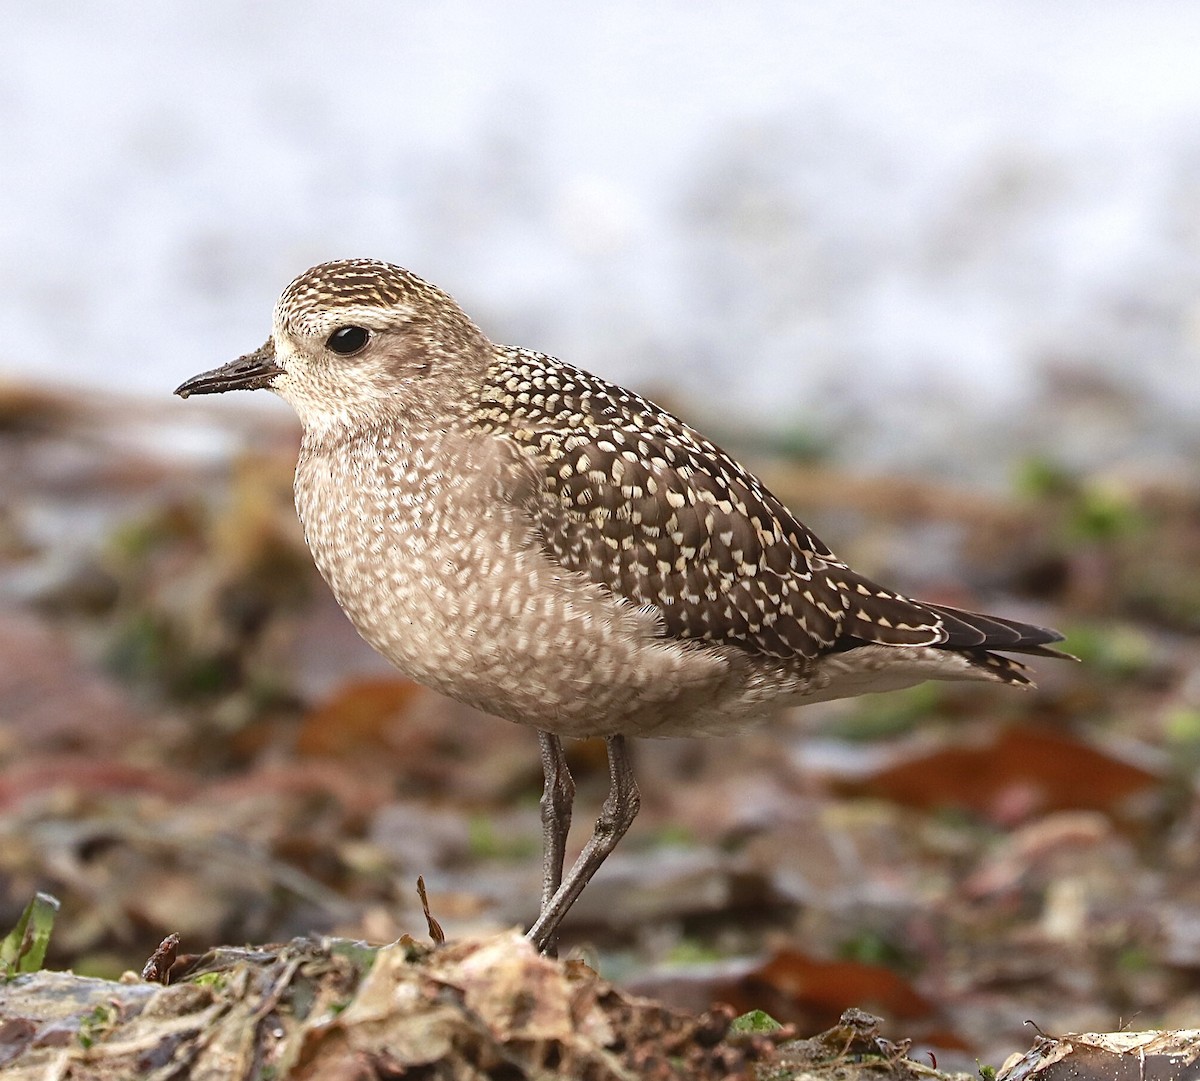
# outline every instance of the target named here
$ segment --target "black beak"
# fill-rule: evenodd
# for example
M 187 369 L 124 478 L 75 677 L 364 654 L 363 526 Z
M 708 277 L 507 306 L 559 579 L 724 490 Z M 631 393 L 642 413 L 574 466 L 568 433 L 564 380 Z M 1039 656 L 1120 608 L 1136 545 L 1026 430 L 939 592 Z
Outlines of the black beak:
M 181 384 L 174 393 L 185 399 L 191 394 L 216 393 L 240 389 L 250 390 L 270 387 L 275 377 L 283 373 L 283 369 L 276 364 L 273 341 L 269 339 L 265 344 L 255 351 L 227 364 L 195 376 Z

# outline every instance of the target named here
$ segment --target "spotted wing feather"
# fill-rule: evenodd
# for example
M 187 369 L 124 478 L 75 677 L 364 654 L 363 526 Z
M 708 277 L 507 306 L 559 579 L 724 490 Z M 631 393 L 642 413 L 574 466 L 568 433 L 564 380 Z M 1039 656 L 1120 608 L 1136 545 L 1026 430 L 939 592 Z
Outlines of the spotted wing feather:
M 656 611 L 668 636 L 734 645 L 762 656 L 796 660 L 871 643 L 978 651 L 984 665 L 989 647 L 1039 653 L 1041 644 L 1060 638 L 1055 632 L 909 600 L 852 572 L 753 475 L 684 422 L 635 394 L 592 375 L 529 351 L 505 350 L 499 357 L 477 419 L 482 426 L 514 438 L 534 465 L 535 481 L 527 506 L 535 530 L 548 555 L 566 569 L 581 573 L 628 602 Z M 1005 678 L 1021 683 L 1019 663 L 998 659 L 1015 673 Z

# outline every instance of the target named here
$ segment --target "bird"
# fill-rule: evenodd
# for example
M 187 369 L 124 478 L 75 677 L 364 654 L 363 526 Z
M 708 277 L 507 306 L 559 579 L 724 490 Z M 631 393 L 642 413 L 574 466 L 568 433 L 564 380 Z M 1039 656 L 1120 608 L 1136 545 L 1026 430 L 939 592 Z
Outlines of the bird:
M 266 388 L 292 405 L 303 429 L 294 483 L 295 504 L 314 562 L 360 635 L 407 677 L 487 713 L 536 729 L 543 769 L 541 906 L 527 934 L 539 951 L 554 955 L 561 923 L 582 890 L 633 823 L 641 802 L 628 744 L 634 738 L 732 734 L 801 704 L 904 688 L 928 680 L 971 680 L 1026 687 L 1033 683 L 1018 655 L 1065 658 L 1053 629 L 909 598 L 851 569 L 746 468 L 692 426 L 637 393 L 539 351 L 493 343 L 449 294 L 398 265 L 372 259 L 344 259 L 313 266 L 289 284 L 275 305 L 271 335 L 256 351 L 189 379 L 175 390 L 181 396 Z M 606 744 L 610 785 L 589 840 L 568 870 L 565 857 L 575 794 L 562 740 L 601 736 Z

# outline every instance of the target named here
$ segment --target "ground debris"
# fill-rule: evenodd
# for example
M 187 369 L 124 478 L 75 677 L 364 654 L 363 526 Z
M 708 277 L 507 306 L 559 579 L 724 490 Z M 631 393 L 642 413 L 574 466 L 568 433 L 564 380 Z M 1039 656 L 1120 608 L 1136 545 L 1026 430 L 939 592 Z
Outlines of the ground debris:
M 31 1081 L 49 1076 L 106 1081 L 119 1079 L 216 1078 L 376 1079 L 401 1076 L 426 1079 L 541 1078 L 567 1077 L 581 1081 L 751 1078 L 754 1062 L 767 1062 L 791 1031 L 741 1032 L 731 1030 L 732 1010 L 691 1017 L 616 990 L 582 962 L 542 958 L 516 931 L 429 948 L 406 938 L 378 949 L 344 939 L 297 940 L 285 946 L 250 949 L 223 948 L 175 966 L 187 970 L 167 987 L 128 975 L 118 982 L 43 971 L 14 979 L 0 987 L 0 1062 L 6 1081 Z
M 750 1055 L 711 1004 L 762 1011 L 806 1034 L 830 1028 L 850 1005 L 873 1010 L 913 1039 L 913 1059 L 969 1071 L 1028 1045 L 1027 1017 L 1049 1032 L 1097 1031 L 1123 1016 L 1155 1029 L 1193 1028 L 1200 1013 L 1200 807 L 1194 779 L 1200 753 L 1200 497 L 1196 478 L 1081 476 L 1035 461 L 1010 493 L 956 491 L 922 479 L 854 478 L 823 465 L 762 472 L 846 558 L 936 602 L 997 611 L 1063 629 L 1082 665 L 1037 664 L 1038 694 L 939 683 L 805 707 L 787 720 L 725 740 L 637 740 L 638 774 L 650 779 L 636 830 L 579 900 L 560 938 L 626 990 L 598 992 L 595 1008 L 613 1028 L 615 1061 L 634 1076 L 738 1076 Z M 288 978 L 271 951 L 210 953 L 204 979 L 159 944 L 176 931 L 183 951 L 221 942 L 286 942 L 295 934 L 386 942 L 428 923 L 410 883 L 423 875 L 431 908 L 453 942 L 491 934 L 532 918 L 540 885 L 540 772 L 531 730 L 480 716 L 401 679 L 357 636 L 310 563 L 290 499 L 296 435 L 293 419 L 187 408 L 168 419 L 161 405 L 0 390 L 0 929 L 12 928 L 38 890 L 63 900 L 43 962 L 19 949 L 25 975 L 39 964 L 113 978 L 158 947 L 150 971 L 167 985 L 75 981 L 80 1008 L 43 1035 L 38 1014 L 9 1010 L 14 984 L 0 984 L 0 1078 L 31 1047 L 105 1046 L 151 995 L 186 986 L 192 995 L 232 994 L 239 964 L 246 994 L 277 1005 L 259 1020 L 224 1006 L 265 1078 L 280 1070 L 263 1032 L 315 978 L 307 961 Z M 602 740 L 567 745 L 583 816 L 600 804 L 608 781 Z M 413 1010 L 433 987 L 445 999 L 466 994 L 452 981 L 415 985 Z M 386 1047 L 350 1077 L 387 1074 Z M 71 1058 L 67 1077 L 86 1076 L 96 1062 Z M 181 1062 L 192 1035 L 163 1059 Z M 437 1076 L 435 1066 L 413 1066 L 408 1076 Z M 533 969 L 543 990 L 563 985 Z M 304 1053 L 325 1052 L 314 1031 Z M 108 1001 L 136 1002 L 112 1017 Z M 509 1058 L 496 1072 L 521 1077 Z
M 172 933 L 165 937 L 143 967 L 141 974 L 143 980 L 166 984 L 169 980 L 169 972 L 176 959 L 179 945 L 180 937 L 177 933 Z
M 1073 1034 L 1058 1037 L 1040 1036 L 1025 1055 L 1014 1056 L 997 1075 L 997 1081 L 1089 1081 L 1196 1081 L 1200 1076 L 1200 1029 L 1185 1030 Z
M 941 1073 L 934 1067 L 908 1057 L 912 1040 L 891 1041 L 880 1034 L 881 1019 L 860 1009 L 852 1008 L 843 1012 L 838 1023 L 813 1038 L 792 1041 L 781 1046 L 776 1057 L 777 1075 L 790 1079 L 811 1078 L 835 1078 L 839 1081 L 915 1081 L 919 1078 L 947 1081 L 968 1081 L 969 1075 Z

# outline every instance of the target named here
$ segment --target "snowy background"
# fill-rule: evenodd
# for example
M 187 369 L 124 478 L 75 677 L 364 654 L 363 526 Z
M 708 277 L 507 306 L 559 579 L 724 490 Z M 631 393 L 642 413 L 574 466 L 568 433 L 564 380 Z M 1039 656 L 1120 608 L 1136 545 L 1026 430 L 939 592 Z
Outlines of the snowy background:
M 260 344 L 278 291 L 301 269 L 325 258 L 366 254 L 402 263 L 451 291 L 494 338 L 543 349 L 659 396 L 722 434 L 749 427 L 806 430 L 865 467 L 1003 479 L 1011 461 L 1033 451 L 1092 468 L 1187 469 L 1200 448 L 1200 6 L 1188 0 L 841 3 L 414 3 L 212 0 L 204 5 L 6 0 L 0 51 L 0 377 L 119 388 L 161 400 L 165 417 L 194 405 L 169 398 L 177 382 Z

